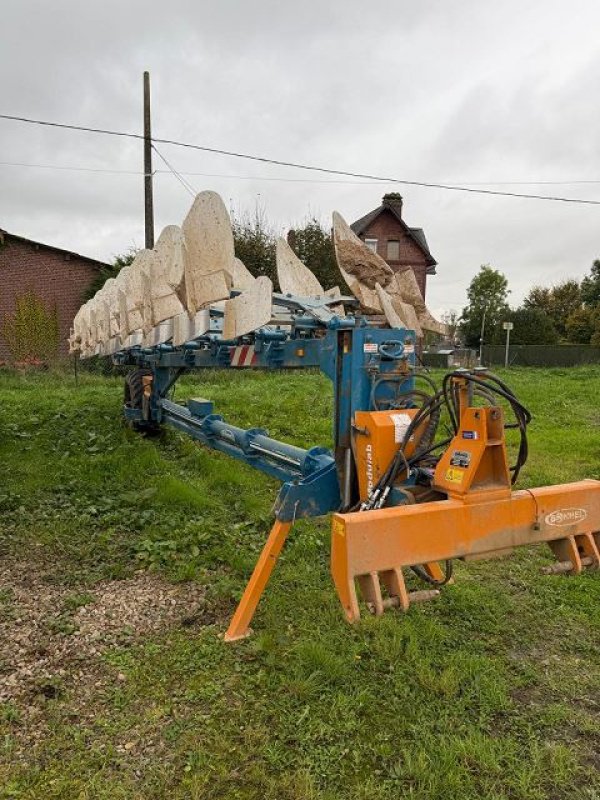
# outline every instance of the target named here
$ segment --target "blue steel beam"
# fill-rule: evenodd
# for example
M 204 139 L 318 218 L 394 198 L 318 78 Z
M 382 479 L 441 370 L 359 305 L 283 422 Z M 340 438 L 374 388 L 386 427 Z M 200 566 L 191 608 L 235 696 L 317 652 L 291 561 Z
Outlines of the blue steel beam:
M 161 420 L 213 449 L 223 452 L 283 482 L 274 508 L 276 518 L 284 522 L 304 517 L 319 516 L 339 509 L 341 504 L 339 484 L 334 458 L 330 451 L 316 446 L 308 450 L 271 439 L 263 429 L 242 429 L 224 422 L 221 416 L 210 413 L 212 406 L 208 401 L 191 400 L 186 407 L 163 398 L 160 402 Z M 205 413 L 201 414 L 194 413 L 195 408 Z
M 194 414 L 190 408 L 163 398 L 159 403 L 161 411 L 161 421 L 184 432 L 207 446 L 228 454 L 282 481 L 300 479 L 309 475 L 333 462 L 332 454 L 324 448 L 316 447 L 307 450 L 270 438 L 265 430 L 259 428 L 243 429 L 225 422 L 220 415 L 208 413 L 201 416 Z M 202 401 L 201 406 L 212 405 Z
M 334 318 L 314 331 L 315 319 L 300 317 L 301 326 L 282 329 L 268 327 L 235 341 L 224 341 L 218 334 L 210 333 L 180 347 L 165 344 L 150 348 L 137 347 L 116 354 L 115 362 L 149 368 L 153 374 L 151 394 L 145 411 L 125 408 L 127 418 L 150 423 L 167 423 L 206 445 L 225 453 L 283 482 L 276 506 L 276 515 L 282 522 L 303 516 L 315 516 L 339 509 L 342 495 L 347 506 L 353 487 L 352 421 L 357 410 L 374 410 L 374 387 L 378 387 L 380 401 L 393 392 L 393 380 L 402 381 L 403 389 L 415 388 L 412 372 L 415 362 L 413 330 L 370 327 L 361 317 Z M 212 404 L 203 400 L 189 400 L 187 407 L 170 401 L 165 395 L 182 372 L 205 368 L 251 368 L 274 369 L 317 366 L 331 379 L 334 387 L 334 453 L 318 447 L 305 450 L 271 439 L 263 429 L 244 430 L 225 422 L 221 417 L 212 413 Z M 383 375 L 392 381 L 378 381 Z

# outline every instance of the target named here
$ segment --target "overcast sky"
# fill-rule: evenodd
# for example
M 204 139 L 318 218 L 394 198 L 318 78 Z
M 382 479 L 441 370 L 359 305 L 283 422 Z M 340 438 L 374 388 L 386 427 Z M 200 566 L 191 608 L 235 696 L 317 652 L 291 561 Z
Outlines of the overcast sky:
M 502 190 L 600 199 L 600 2 L 593 0 L 506 2 L 422 0 L 324 0 L 295 3 L 272 0 L 173 0 L 166 2 L 36 2 L 3 0 L 0 27 L 0 113 L 141 133 L 142 71 L 151 71 L 154 136 L 350 171 L 430 182 L 476 183 L 597 180 L 598 184 L 498 186 Z M 186 175 L 195 190 L 214 189 L 240 214 L 261 204 L 276 229 L 283 232 L 314 213 L 328 225 L 334 208 L 350 222 L 377 206 L 384 191 L 400 191 L 404 197 L 404 217 L 409 225 L 423 227 L 439 267 L 428 287 L 428 304 L 436 310 L 463 307 L 468 283 L 481 263 L 490 263 L 507 275 L 515 306 L 531 285 L 582 276 L 600 254 L 600 207 L 485 196 L 389 184 L 360 184 L 313 173 L 165 146 L 158 147 L 174 167 Z M 0 228 L 105 260 L 143 242 L 142 175 L 71 171 L 0 165 Z M 142 171 L 142 146 L 135 141 L 0 121 L 0 162 Z M 156 228 L 182 221 L 192 198 L 170 173 L 155 177 Z

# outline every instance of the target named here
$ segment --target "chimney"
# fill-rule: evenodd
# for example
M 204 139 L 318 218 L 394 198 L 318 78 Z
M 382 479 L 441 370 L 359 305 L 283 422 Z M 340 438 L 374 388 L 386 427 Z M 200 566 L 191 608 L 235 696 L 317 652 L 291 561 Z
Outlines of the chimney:
M 383 205 L 393 209 L 400 217 L 402 213 L 403 197 L 397 192 L 392 193 L 387 193 L 383 196 L 382 201 Z

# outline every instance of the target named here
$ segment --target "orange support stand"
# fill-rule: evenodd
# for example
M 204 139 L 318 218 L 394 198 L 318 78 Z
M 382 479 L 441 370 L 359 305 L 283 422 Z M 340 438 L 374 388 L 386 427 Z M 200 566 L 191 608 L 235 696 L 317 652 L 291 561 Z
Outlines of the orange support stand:
M 261 596 L 264 590 L 293 523 L 276 520 L 273 526 L 245 590 L 224 636 L 224 641 L 231 642 L 248 637 L 251 632 L 249 626 Z

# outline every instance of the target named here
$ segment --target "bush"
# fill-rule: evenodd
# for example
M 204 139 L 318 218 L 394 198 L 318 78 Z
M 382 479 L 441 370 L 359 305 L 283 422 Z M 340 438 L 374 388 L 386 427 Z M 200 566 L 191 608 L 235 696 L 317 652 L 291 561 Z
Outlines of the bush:
M 278 286 L 275 257 L 275 245 L 276 235 L 267 222 L 264 210 L 257 206 L 253 217 L 246 215 L 241 219 L 234 219 L 232 225 L 235 247 L 235 254 L 255 277 L 266 276 L 272 280 L 275 290 Z
M 310 269 L 320 282 L 324 289 L 329 289 L 337 285 L 343 294 L 351 294 L 344 281 L 338 268 L 332 238 L 329 232 L 324 229 L 318 219 L 314 217 L 305 221 L 304 225 L 291 231 L 288 240 L 299 259 Z
M 79 368 L 81 371 L 104 376 L 104 377 L 117 376 L 124 376 L 130 371 L 131 367 L 127 366 L 115 365 L 111 356 L 93 356 L 79 362 Z
M 531 345 L 549 345 L 558 343 L 558 335 L 550 316 L 539 308 L 531 307 L 521 307 L 512 312 L 510 318 L 514 325 L 514 329 L 511 333 L 510 342 L 514 344 Z
M 58 358 L 60 337 L 58 315 L 56 306 L 48 310 L 43 301 L 32 289 L 15 298 L 15 309 L 13 313 L 5 315 L 3 323 L 3 335 L 13 361 L 18 362 L 45 362 Z

